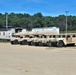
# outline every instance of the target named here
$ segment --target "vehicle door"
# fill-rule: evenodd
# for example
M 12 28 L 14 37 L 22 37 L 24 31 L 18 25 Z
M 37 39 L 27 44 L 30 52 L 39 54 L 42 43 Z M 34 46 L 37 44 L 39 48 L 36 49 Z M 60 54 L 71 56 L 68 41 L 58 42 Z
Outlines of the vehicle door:
M 72 43 L 72 36 L 70 35 L 66 35 L 66 42 L 68 43 Z
M 76 43 L 76 35 L 74 33 L 72 36 L 72 42 L 75 43 Z

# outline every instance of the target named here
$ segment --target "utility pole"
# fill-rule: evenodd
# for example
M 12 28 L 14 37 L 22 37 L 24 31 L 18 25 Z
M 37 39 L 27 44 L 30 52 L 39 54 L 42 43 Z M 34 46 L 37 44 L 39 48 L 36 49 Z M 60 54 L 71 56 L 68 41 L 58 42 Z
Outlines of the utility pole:
M 6 12 L 6 29 L 8 29 L 8 14 Z
M 67 33 L 67 28 L 68 30 L 67 23 L 67 13 L 70 11 L 65 11 L 66 13 L 66 35 Z

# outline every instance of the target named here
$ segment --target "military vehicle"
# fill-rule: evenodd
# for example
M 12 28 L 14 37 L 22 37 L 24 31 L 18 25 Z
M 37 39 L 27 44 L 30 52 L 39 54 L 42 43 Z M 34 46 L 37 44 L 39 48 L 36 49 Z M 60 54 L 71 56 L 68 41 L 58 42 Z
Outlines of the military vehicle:
M 29 39 L 27 41 L 28 45 L 35 45 L 33 44 L 34 36 L 35 35 L 29 35 Z
M 46 41 L 47 43 L 47 36 L 42 34 L 43 35 L 38 35 L 40 36 L 36 39 L 35 43 L 37 43 L 37 45 L 42 46 L 46 46 L 47 45 Z
M 52 46 L 62 47 L 68 45 L 73 45 L 73 47 L 76 43 L 76 34 L 72 34 L 74 33 L 70 34 L 64 34 L 54 35 L 50 35 L 53 36 L 53 40 L 51 37 L 50 42 Z
M 24 35 L 26 33 L 24 32 L 21 32 L 13 34 L 11 39 L 10 40 L 11 44 L 19 44 L 20 37 Z
M 48 39 L 47 37 L 47 46 L 56 46 L 56 44 L 51 41 L 54 41 L 56 37 L 56 35 L 47 35 Z
M 33 42 L 34 34 L 35 34 L 37 33 L 33 31 L 33 32 L 30 31 L 21 36 L 19 41 L 21 45 L 31 45 L 32 40 Z
M 35 36 L 34 34 L 33 42 L 32 40 L 31 44 L 37 46 L 42 46 L 43 45 L 41 41 L 41 39 L 43 35 L 39 34 L 41 35 L 37 34 Z
M 22 35 L 24 36 L 20 36 L 19 43 L 21 45 L 27 45 L 28 44 L 27 41 L 29 39 L 29 35 Z
M 10 39 L 11 44 L 19 44 L 18 40 L 20 39 L 20 35 L 17 33 L 11 36 L 13 37 Z

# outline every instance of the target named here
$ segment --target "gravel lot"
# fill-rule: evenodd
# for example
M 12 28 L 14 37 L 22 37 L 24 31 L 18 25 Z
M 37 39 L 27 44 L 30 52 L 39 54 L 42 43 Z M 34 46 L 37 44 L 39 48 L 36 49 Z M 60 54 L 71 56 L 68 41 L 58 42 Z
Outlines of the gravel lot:
M 65 47 L 61 48 L 51 47 L 40 47 L 28 46 L 12 45 L 9 43 L 0 43 L 0 75 L 76 75 L 76 46 L 74 47 Z

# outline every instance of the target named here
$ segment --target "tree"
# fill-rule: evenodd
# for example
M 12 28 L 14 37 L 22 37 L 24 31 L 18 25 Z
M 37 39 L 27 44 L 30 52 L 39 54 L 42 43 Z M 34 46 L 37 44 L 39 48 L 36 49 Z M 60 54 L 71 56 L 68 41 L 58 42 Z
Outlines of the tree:
M 44 16 L 39 12 L 33 15 L 30 15 L 26 13 L 22 14 L 23 13 L 15 13 L 11 12 L 13 13 L 8 14 L 8 24 L 9 26 L 20 27 L 27 28 L 25 29 L 31 30 L 31 28 L 35 28 L 46 27 L 55 27 L 53 26 L 59 27 L 61 31 L 65 31 L 66 25 L 66 16 L 64 15 L 60 15 L 56 17 L 48 16 Z M 71 30 L 76 30 L 76 16 L 70 16 L 72 15 L 68 16 L 68 30 L 71 31 L 69 30 L 73 31 Z M 7 13 L 4 14 L 0 13 L 0 28 L 6 25 L 6 15 Z

